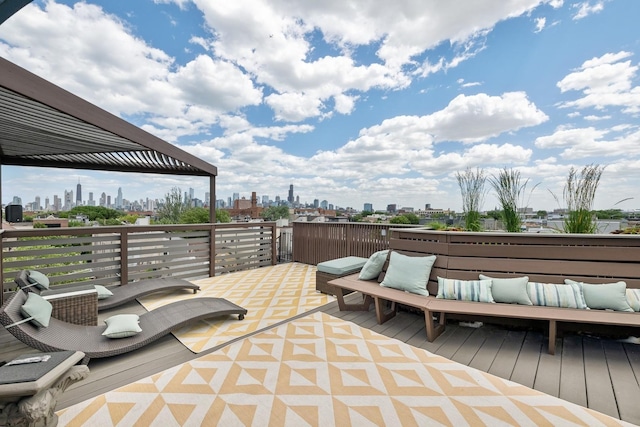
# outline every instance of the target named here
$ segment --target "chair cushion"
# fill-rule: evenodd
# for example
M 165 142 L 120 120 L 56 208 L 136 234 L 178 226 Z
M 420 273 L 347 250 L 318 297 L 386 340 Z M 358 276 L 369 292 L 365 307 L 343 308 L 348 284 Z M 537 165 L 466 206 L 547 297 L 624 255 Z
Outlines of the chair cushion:
M 345 257 L 319 263 L 317 266 L 317 271 L 339 276 L 357 272 L 364 266 L 367 261 L 367 258 L 351 256 L 349 257 Z
M 30 318 L 31 322 L 40 327 L 48 327 L 53 307 L 51 303 L 36 293 L 30 292 L 28 295 L 27 300 L 21 307 L 21 313 L 26 319 Z
M 494 278 L 480 274 L 479 277 L 480 280 L 491 280 L 492 282 L 491 292 L 495 302 L 504 303 L 508 303 L 526 305 L 533 305 L 527 291 L 528 276 L 509 278 Z
M 389 250 L 385 250 L 379 251 L 371 255 L 362 268 L 359 275 L 359 279 L 364 280 L 371 280 L 376 279 L 381 273 L 387 258 Z
M 601 284 L 593 284 L 581 283 L 586 304 L 590 309 L 607 309 L 617 311 L 625 311 L 630 312 L 634 311 L 629 305 L 626 296 L 626 282 L 620 281 L 615 283 Z M 565 279 L 565 283 L 579 283 L 569 279 Z
M 49 289 L 50 282 L 48 277 L 42 273 L 34 270 L 28 270 L 28 279 L 30 283 L 35 285 L 36 288 L 43 290 Z
M 436 259 L 436 255 L 424 256 L 408 256 L 392 251 L 389 255 L 389 264 L 384 278 L 380 286 L 393 288 L 421 295 L 428 295 L 427 285 L 432 267 Z
M 556 307 L 571 308 L 586 309 L 587 305 L 584 298 L 581 285 L 575 283 L 571 284 L 556 284 L 532 282 L 528 282 L 527 287 L 528 293 L 531 301 L 534 305 Z
M 488 279 L 480 280 L 461 280 L 438 277 L 438 291 L 436 298 L 469 301 L 495 303 L 492 293 L 492 280 Z
M 106 336 L 109 338 L 123 338 L 132 336 L 142 331 L 139 325 L 139 316 L 135 314 L 118 314 L 120 315 L 115 315 L 108 318 L 104 321 L 107 325 L 106 329 L 101 335 Z
M 107 298 L 114 295 L 113 294 L 108 288 L 100 285 L 94 285 L 95 290 L 96 289 L 98 296 L 98 300 L 102 300 Z

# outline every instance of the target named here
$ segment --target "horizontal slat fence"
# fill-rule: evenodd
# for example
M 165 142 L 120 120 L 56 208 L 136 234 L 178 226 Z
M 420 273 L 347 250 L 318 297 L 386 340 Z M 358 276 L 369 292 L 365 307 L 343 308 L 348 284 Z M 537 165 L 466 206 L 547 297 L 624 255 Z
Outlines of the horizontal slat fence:
M 24 269 L 38 270 L 50 277 L 53 286 L 88 283 L 106 285 L 125 284 L 136 280 L 169 276 L 187 279 L 212 276 L 230 272 L 276 264 L 275 223 L 251 223 L 95 227 L 2 230 L 0 242 L 3 292 L 15 289 L 13 280 L 18 271 Z
M 314 265 L 328 260 L 350 256 L 369 257 L 372 253 L 389 248 L 389 232 L 390 228 L 407 227 L 414 228 L 419 226 L 404 226 L 389 224 L 378 224 L 343 222 L 315 223 L 293 222 L 293 261 Z
M 559 235 L 516 233 L 485 233 L 453 232 L 422 230 L 401 230 L 395 229 L 391 231 L 390 248 L 392 249 L 435 254 L 438 258 L 438 265 L 445 270 L 438 270 L 447 277 L 461 279 L 477 279 L 479 273 L 497 277 L 508 277 L 528 275 L 531 281 L 554 283 L 562 283 L 565 278 L 592 283 L 604 283 L 622 280 L 626 282 L 628 287 L 640 288 L 640 236 L 630 235 L 605 235 L 565 234 Z M 435 292 L 433 279 L 430 283 L 430 291 Z

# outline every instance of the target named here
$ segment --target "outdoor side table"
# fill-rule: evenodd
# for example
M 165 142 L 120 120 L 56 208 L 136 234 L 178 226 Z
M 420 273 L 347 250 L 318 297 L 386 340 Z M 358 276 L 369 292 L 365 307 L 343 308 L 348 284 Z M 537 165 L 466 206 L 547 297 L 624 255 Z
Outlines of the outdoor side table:
M 6 364 L 0 368 L 0 425 L 5 425 L 19 427 L 49 427 L 57 425 L 58 419 L 55 413 L 55 408 L 59 398 L 68 387 L 74 383 L 82 380 L 88 376 L 89 370 L 86 365 L 75 365 L 84 358 L 84 353 L 76 351 L 62 351 L 56 352 L 29 354 L 22 355 L 13 360 L 22 360 L 33 357 L 50 356 L 49 360 L 40 362 L 14 365 Z

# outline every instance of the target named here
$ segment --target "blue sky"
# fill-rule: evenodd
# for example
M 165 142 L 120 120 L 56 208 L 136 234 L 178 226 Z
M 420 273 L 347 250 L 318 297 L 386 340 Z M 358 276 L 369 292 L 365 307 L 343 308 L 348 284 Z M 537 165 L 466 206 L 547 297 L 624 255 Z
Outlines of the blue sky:
M 525 201 L 536 210 L 563 207 L 552 195 L 560 195 L 570 169 L 592 164 L 606 165 L 594 208 L 640 209 L 640 78 L 637 71 L 640 58 L 640 2 L 633 0 L 513 0 L 439 1 L 435 0 L 369 1 L 330 0 L 319 2 L 280 0 L 219 2 L 203 0 L 139 0 L 131 2 L 107 1 L 34 1 L 0 26 L 0 55 L 218 167 L 217 196 L 224 199 L 236 192 L 249 199 L 251 192 L 285 198 L 290 183 L 301 201 L 327 200 L 334 205 L 362 209 L 365 202 L 380 210 L 393 203 L 400 207 L 461 209 L 462 201 L 455 174 L 469 168 L 482 168 L 489 177 L 504 168 L 517 168 L 532 190 Z M 78 181 L 97 199 L 103 191 L 114 197 L 120 186 L 126 199 L 161 198 L 173 187 L 194 188 L 196 197 L 203 198 L 208 182 L 198 178 L 68 171 L 3 167 L 3 204 L 18 194 L 25 203 L 73 190 Z M 483 209 L 498 205 L 489 185 Z

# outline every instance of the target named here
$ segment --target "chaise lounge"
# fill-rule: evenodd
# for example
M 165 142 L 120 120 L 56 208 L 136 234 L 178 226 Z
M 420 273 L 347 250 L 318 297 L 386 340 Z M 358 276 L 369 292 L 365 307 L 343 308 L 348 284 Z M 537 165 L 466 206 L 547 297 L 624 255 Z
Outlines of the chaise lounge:
M 85 365 L 92 358 L 110 357 L 135 350 L 153 342 L 176 330 L 200 320 L 231 315 L 238 315 L 239 321 L 243 319 L 247 310 L 222 298 L 203 297 L 174 302 L 138 316 L 141 332 L 125 338 L 109 338 L 101 334 L 107 329 L 107 325 L 91 326 L 76 325 L 53 318 L 48 319 L 48 327 L 38 327 L 31 321 L 26 321 L 21 309 L 30 295 L 24 292 L 16 292 L 0 309 L 0 323 L 13 335 L 25 344 L 44 352 L 68 350 L 81 351 L 85 353 Z
M 111 287 L 108 288 L 113 295 L 107 298 L 98 300 L 97 305 L 98 311 L 110 309 L 122 305 L 135 299 L 159 292 L 177 290 L 191 290 L 195 293 L 200 290 L 199 286 L 185 280 L 176 278 L 154 278 L 131 283 L 130 284 Z M 48 290 L 40 291 L 29 279 L 29 270 L 21 270 L 14 280 L 20 289 L 26 292 L 37 292 L 43 296 L 52 295 L 61 291 L 67 292 L 78 289 L 85 289 L 91 285 L 83 285 L 70 288 L 64 288 L 60 290 Z

